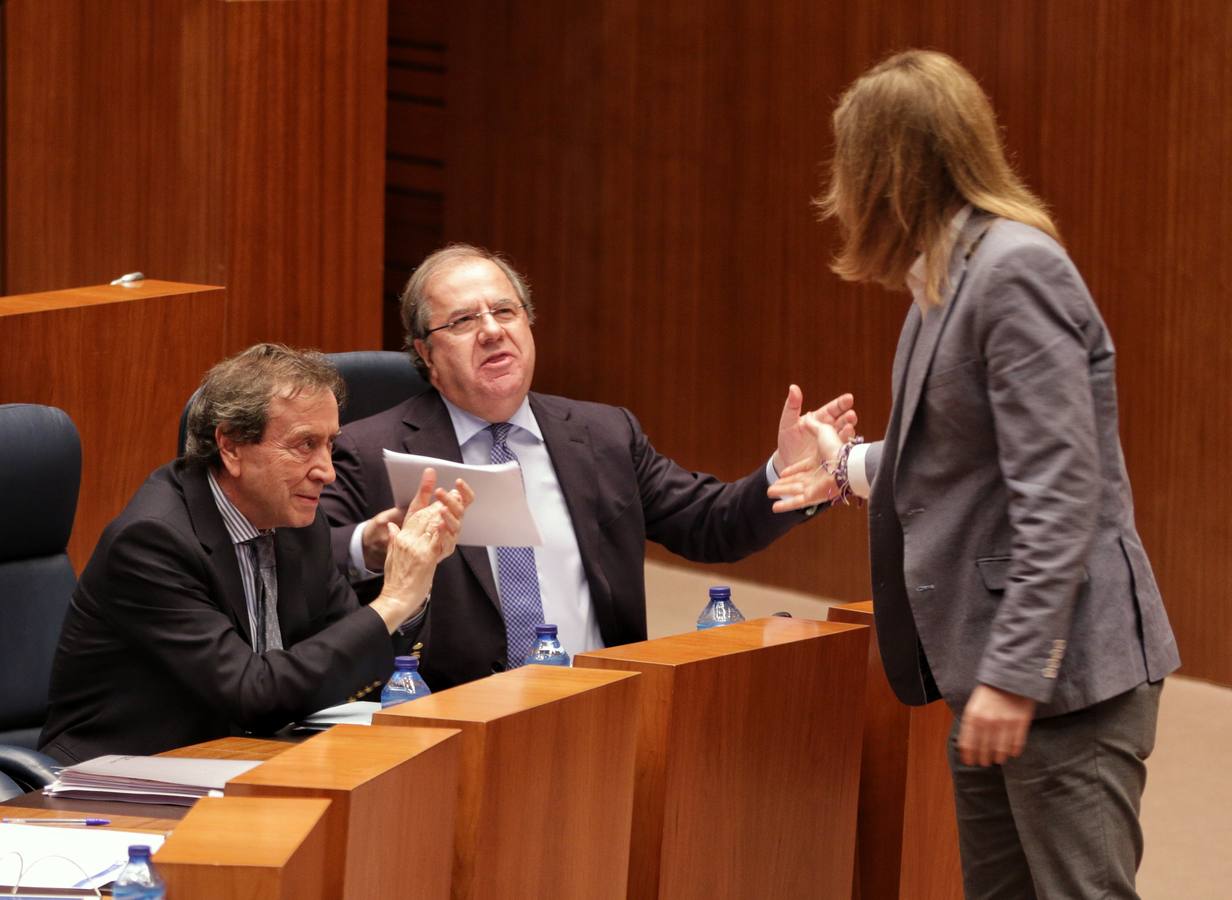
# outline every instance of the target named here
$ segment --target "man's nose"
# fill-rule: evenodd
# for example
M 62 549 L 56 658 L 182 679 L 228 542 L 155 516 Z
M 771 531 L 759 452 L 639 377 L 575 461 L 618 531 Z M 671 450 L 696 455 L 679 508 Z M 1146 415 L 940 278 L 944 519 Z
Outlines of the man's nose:
M 503 326 L 499 324 L 491 311 L 484 311 L 478 315 L 479 330 L 479 334 L 485 338 L 491 338 L 500 336 L 503 332 Z
M 308 476 L 324 485 L 330 484 L 335 480 L 336 476 L 332 461 L 331 450 L 326 446 L 320 451 Z

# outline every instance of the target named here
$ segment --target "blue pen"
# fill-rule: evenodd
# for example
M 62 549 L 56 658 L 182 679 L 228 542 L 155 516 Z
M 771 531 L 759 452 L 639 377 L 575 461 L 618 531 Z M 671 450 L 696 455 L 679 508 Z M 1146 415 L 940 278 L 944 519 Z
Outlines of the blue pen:
M 110 819 L 98 818 L 9 818 L 5 817 L 1 821 L 8 824 L 26 824 L 41 825 L 45 824 L 66 825 L 102 826 L 111 824 Z

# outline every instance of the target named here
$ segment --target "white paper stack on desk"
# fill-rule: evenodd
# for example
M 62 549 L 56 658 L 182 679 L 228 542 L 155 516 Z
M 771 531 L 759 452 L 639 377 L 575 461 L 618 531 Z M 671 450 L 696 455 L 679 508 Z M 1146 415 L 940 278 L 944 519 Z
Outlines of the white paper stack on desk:
M 108 755 L 65 768 L 55 782 L 44 788 L 44 795 L 62 799 L 102 800 L 191 806 L 198 798 L 212 794 L 220 796 L 226 782 L 259 765 L 259 760 L 225 760 L 186 758 Z

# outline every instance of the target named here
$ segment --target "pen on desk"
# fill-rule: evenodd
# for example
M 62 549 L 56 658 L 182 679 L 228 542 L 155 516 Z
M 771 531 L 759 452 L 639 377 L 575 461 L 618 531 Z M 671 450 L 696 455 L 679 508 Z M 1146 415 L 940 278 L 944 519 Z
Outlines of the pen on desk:
M 30 824 L 37 825 L 44 824 L 67 825 L 102 826 L 111 824 L 109 819 L 99 818 L 13 818 L 5 817 L 1 821 L 7 824 Z

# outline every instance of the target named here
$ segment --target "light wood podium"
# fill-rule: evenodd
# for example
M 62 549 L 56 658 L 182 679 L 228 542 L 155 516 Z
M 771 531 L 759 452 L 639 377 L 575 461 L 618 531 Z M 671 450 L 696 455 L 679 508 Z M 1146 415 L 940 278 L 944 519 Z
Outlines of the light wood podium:
M 830 621 L 870 625 L 867 707 L 865 717 L 859 806 L 855 898 L 862 900 L 961 900 L 963 895 L 952 784 L 945 750 L 953 716 L 943 702 L 921 707 L 908 707 L 897 700 L 884 674 L 875 633 L 871 600 L 830 608 Z
M 453 877 L 453 897 L 477 900 L 552 897 L 592 900 L 625 898 L 632 808 L 639 679 L 632 673 L 528 665 L 392 707 L 374 716 L 374 725 L 433 726 L 461 729 L 462 751 Z
M 335 896 L 328 889 L 327 872 L 341 867 L 344 850 L 327 840 L 326 816 L 331 800 L 319 798 L 272 799 L 268 798 L 205 798 L 198 800 L 154 856 L 154 864 L 167 883 L 167 896 L 182 900 L 202 900 L 218 898 L 257 898 L 264 900 L 326 900 Z
M 83 463 L 79 503 L 67 552 L 78 572 L 84 567 L 104 526 L 117 515 L 153 469 L 175 457 L 177 425 L 184 404 L 206 370 L 224 356 L 223 330 L 227 318 L 226 291 L 218 287 L 149 280 L 128 286 L 101 285 L 44 293 L 0 297 L 0 403 L 23 402 L 58 406 L 70 416 L 80 433 Z
M 339 859 L 325 874 L 325 897 L 362 899 L 381 897 L 448 898 L 450 890 L 460 745 L 457 729 L 405 728 L 338 724 L 300 744 L 291 746 L 226 785 L 226 797 L 326 797 L 333 801 L 325 818 L 326 842 Z
M 578 655 L 574 666 L 642 673 L 642 702 L 629 885 L 630 898 L 711 899 L 732 897 L 831 898 L 848 896 L 851 888 L 868 629 L 838 624 L 773 617 Z

